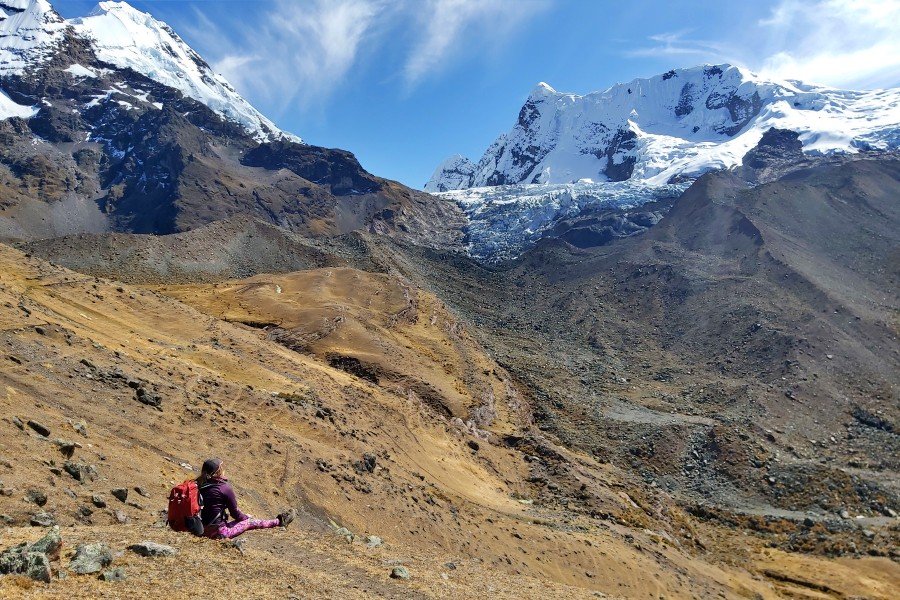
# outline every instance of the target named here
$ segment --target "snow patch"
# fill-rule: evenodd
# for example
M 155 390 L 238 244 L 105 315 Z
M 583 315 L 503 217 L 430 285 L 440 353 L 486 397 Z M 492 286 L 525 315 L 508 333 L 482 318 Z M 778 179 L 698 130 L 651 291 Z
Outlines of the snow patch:
M 27 106 L 21 105 L 15 102 L 2 90 L 0 90 L 0 120 L 4 120 L 15 117 L 28 119 L 36 115 L 40 110 L 33 106 Z
M 98 77 L 97 72 L 93 69 L 81 65 L 76 63 L 63 70 L 76 78 L 87 78 L 94 79 Z

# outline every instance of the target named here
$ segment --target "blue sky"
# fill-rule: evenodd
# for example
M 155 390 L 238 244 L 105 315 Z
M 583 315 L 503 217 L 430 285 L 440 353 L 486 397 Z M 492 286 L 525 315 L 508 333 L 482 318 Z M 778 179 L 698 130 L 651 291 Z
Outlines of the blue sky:
M 352 150 L 369 171 L 420 188 L 442 158 L 457 152 L 477 160 L 494 138 L 512 126 L 523 102 L 536 83 L 543 80 L 562 92 L 588 93 L 613 84 L 707 62 L 733 62 L 767 74 L 850 88 L 900 86 L 900 0 L 756 0 L 752 1 L 660 0 L 199 0 L 135 0 L 129 3 L 168 23 L 249 100 L 283 129 L 299 134 L 309 143 Z M 50 0 L 65 18 L 87 14 L 97 2 L 84 0 Z

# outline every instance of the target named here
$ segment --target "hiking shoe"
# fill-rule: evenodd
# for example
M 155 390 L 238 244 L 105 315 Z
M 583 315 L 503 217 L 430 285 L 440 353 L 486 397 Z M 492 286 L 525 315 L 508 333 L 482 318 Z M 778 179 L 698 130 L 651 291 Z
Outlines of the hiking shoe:
M 282 513 L 277 516 L 280 526 L 286 527 L 294 520 L 296 515 L 294 510 L 292 509 Z

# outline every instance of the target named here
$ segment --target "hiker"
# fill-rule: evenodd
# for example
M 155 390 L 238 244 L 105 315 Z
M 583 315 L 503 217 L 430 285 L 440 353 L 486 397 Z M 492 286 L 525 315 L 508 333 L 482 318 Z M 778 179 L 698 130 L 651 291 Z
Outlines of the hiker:
M 239 510 L 235 494 L 224 473 L 224 465 L 222 459 L 212 458 L 204 461 L 200 476 L 196 481 L 202 501 L 201 516 L 204 536 L 215 539 L 232 539 L 250 530 L 275 528 L 279 526 L 286 527 L 294 520 L 294 511 L 287 511 L 280 514 L 274 519 L 266 520 L 254 519 Z

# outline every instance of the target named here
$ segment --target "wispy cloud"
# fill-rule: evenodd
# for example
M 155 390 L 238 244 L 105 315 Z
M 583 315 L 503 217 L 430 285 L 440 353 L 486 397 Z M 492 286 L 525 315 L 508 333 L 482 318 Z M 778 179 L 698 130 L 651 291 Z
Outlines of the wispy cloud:
M 648 44 L 642 47 L 632 49 L 625 52 L 626 56 L 636 57 L 669 56 L 681 56 L 712 57 L 721 56 L 725 48 L 719 43 L 687 37 L 693 32 L 689 29 L 652 35 L 647 38 Z
M 765 57 L 759 68 L 763 73 L 779 77 L 787 77 L 839 86 L 879 87 L 900 84 L 900 3 L 896 0 L 819 0 L 814 2 L 793 0 L 782 0 L 772 11 L 769 17 L 760 21 L 759 25 L 767 36 L 774 51 Z
M 388 53 L 396 62 L 396 73 L 409 91 L 474 49 L 491 52 L 501 46 L 534 15 L 548 6 L 552 0 L 519 0 L 514 4 L 506 0 L 272 0 L 268 9 L 258 14 L 259 23 L 244 28 L 245 34 L 224 31 L 195 7 L 195 25 L 187 30 L 190 38 L 201 45 L 217 71 L 221 73 L 237 88 L 282 111 L 288 108 L 304 108 L 323 103 L 337 90 L 364 55 L 377 52 L 390 43 L 403 46 L 400 53 Z
M 250 28 L 253 36 L 242 39 L 230 39 L 206 19 L 202 20 L 204 45 L 212 49 L 228 50 L 213 60 L 213 67 L 239 89 L 253 92 L 255 96 L 285 108 L 290 105 L 306 106 L 318 99 L 327 98 L 342 82 L 355 63 L 362 45 L 375 26 L 384 4 L 376 0 L 312 0 L 300 3 L 289 0 L 276 0 L 269 11 L 264 13 L 259 28 Z
M 471 43 L 486 42 L 496 44 L 504 40 L 537 14 L 549 7 L 549 2 L 544 0 L 519 0 L 513 4 L 507 0 L 423 0 L 415 3 L 418 25 L 422 33 L 411 52 L 404 68 L 404 77 L 407 85 L 414 86 L 434 72 L 439 72 L 447 61 L 464 48 L 472 48 Z

